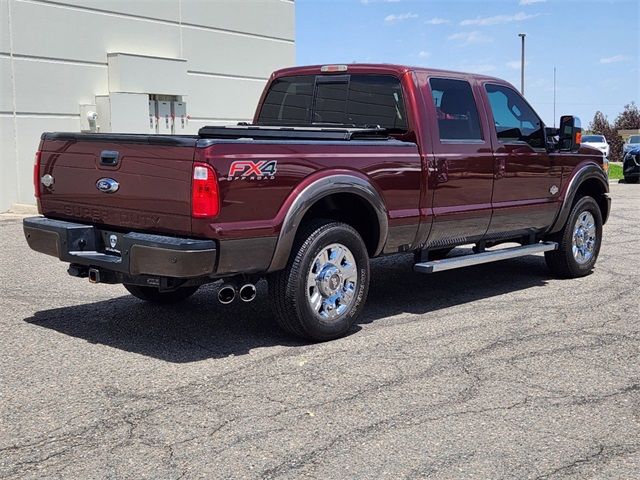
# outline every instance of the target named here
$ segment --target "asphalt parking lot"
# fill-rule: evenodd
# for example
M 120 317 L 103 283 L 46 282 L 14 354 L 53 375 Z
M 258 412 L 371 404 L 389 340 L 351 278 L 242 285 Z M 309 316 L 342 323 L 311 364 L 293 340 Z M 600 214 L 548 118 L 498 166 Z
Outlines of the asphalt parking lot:
M 550 278 L 541 255 L 426 276 L 411 272 L 411 256 L 375 260 L 372 269 L 373 282 L 363 321 L 349 337 L 324 344 L 303 344 L 284 335 L 273 327 L 263 284 L 256 302 L 223 307 L 215 300 L 215 287 L 208 287 L 180 306 L 154 308 L 128 295 L 121 286 L 94 285 L 67 276 L 62 262 L 30 251 L 23 240 L 19 216 L 1 216 L 0 293 L 0 478 L 320 478 L 324 479 L 441 478 L 637 478 L 640 467 L 640 253 L 640 188 L 635 185 L 613 184 L 613 213 L 604 231 L 604 244 L 594 274 L 579 280 L 558 280 Z

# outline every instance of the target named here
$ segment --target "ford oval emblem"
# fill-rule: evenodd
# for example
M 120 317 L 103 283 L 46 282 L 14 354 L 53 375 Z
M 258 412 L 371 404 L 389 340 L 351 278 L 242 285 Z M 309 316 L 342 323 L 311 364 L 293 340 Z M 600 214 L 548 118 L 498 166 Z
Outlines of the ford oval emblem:
M 111 178 L 100 178 L 96 183 L 96 188 L 102 192 L 107 193 L 112 193 L 116 192 L 119 188 L 119 183 L 115 180 Z

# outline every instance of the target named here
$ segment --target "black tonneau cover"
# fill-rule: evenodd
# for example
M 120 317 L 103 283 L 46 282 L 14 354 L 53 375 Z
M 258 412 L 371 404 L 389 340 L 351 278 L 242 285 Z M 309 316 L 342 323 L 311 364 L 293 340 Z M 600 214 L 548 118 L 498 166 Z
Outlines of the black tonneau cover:
M 199 138 L 236 139 L 250 138 L 254 139 L 277 140 L 330 140 L 334 141 L 365 140 L 387 140 L 389 137 L 387 129 L 377 127 L 365 128 L 311 127 L 263 126 L 249 125 L 239 125 L 235 126 L 205 126 L 198 131 Z
M 196 146 L 199 139 L 239 140 L 243 139 L 284 141 L 291 140 L 343 141 L 356 140 L 389 140 L 388 130 L 381 128 L 294 127 L 273 126 L 237 125 L 239 126 L 206 126 L 200 129 L 197 135 L 174 135 L 107 133 L 48 132 L 42 133 L 41 140 L 79 141 L 131 143 L 138 144 L 176 146 Z

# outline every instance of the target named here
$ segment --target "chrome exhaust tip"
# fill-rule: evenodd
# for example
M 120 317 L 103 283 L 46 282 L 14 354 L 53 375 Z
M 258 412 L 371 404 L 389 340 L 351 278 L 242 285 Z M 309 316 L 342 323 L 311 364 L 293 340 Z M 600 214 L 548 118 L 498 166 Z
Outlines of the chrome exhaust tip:
M 218 294 L 218 301 L 222 304 L 226 305 L 232 303 L 236 296 L 236 289 L 233 285 L 225 284 L 219 289 Z
M 256 296 L 257 292 L 255 285 L 250 283 L 246 283 L 240 288 L 239 293 L 240 299 L 244 302 L 250 302 L 254 300 Z

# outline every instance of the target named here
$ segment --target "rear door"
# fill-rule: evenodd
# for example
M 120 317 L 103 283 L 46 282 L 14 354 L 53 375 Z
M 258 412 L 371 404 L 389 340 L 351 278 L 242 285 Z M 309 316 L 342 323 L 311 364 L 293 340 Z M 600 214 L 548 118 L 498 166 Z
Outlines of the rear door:
M 423 95 L 427 117 L 427 128 L 432 131 L 433 157 L 426 162 L 429 166 L 429 184 L 433 193 L 433 225 L 427 241 L 427 248 L 476 242 L 484 236 L 491 218 L 491 199 L 493 180 L 493 155 L 482 103 L 477 101 L 478 94 L 468 79 L 432 77 L 423 85 Z
M 495 153 L 495 181 L 492 199 L 493 215 L 487 235 L 487 239 L 532 233 L 544 229 L 551 224 L 557 211 L 557 202 L 561 186 L 562 166 L 556 164 L 546 149 L 544 126 L 541 120 L 520 94 L 508 86 L 499 84 L 486 83 L 482 86 L 486 94 L 486 108 L 494 127 L 490 131 Z
M 88 222 L 120 230 L 133 230 L 165 232 L 187 235 L 191 233 L 191 217 L 190 213 L 192 165 L 196 139 L 191 137 L 156 137 L 151 139 L 146 136 L 97 134 L 46 134 L 42 148 L 40 177 L 50 175 L 53 181 L 49 187 L 41 185 L 41 205 L 43 213 L 48 217 Z

